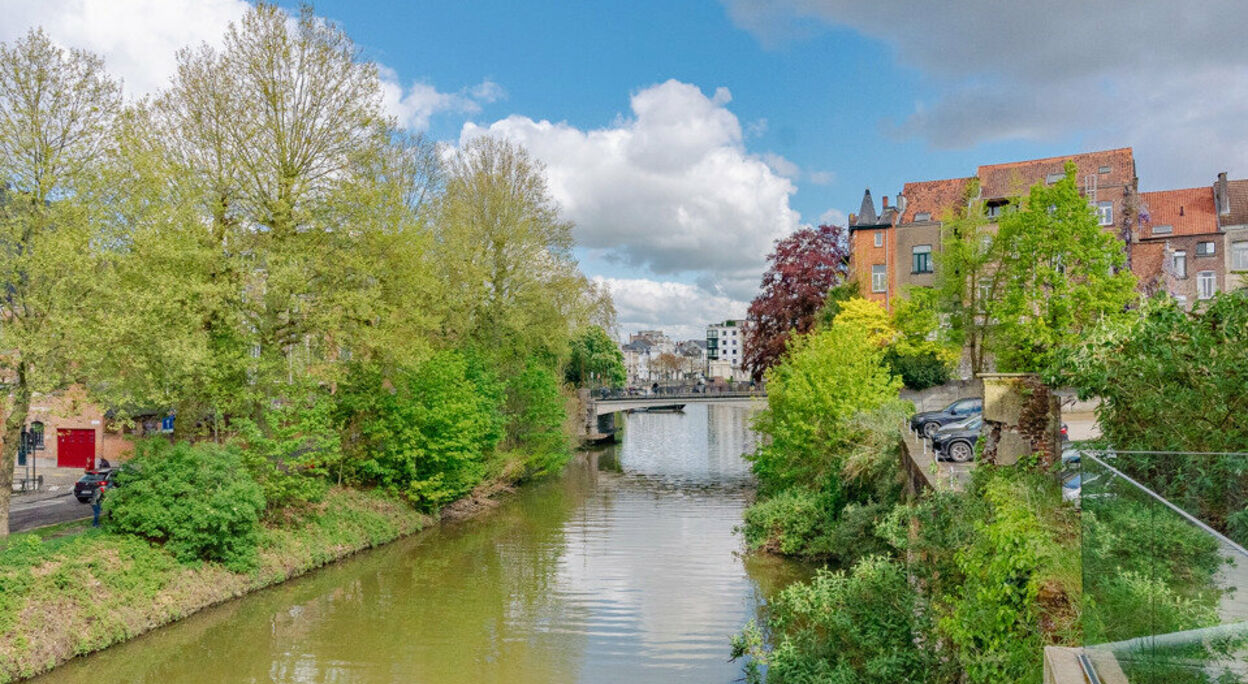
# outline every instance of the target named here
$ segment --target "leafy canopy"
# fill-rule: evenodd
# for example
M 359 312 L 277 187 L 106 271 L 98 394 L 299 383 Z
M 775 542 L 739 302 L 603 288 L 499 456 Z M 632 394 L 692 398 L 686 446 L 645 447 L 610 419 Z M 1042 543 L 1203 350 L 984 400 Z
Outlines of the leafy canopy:
M 748 308 L 748 333 L 745 340 L 744 364 L 756 378 L 779 361 L 791 339 L 810 330 L 831 289 L 845 281 L 849 256 L 848 243 L 842 227 L 821 224 L 817 229 L 808 228 L 797 231 L 776 243 L 775 251 L 768 257 L 770 266 L 762 278 L 761 290 Z

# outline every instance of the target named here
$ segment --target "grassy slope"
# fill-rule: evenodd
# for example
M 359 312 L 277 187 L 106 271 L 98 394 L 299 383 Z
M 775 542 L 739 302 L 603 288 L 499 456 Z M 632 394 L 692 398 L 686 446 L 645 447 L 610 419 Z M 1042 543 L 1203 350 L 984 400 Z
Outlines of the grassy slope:
M 364 549 L 370 548 L 422 529 L 431 521 L 403 502 L 378 493 L 336 488 L 313 510 L 298 519 L 270 526 L 264 532 L 258 570 L 238 575 L 210 562 L 193 567 L 178 564 L 168 553 L 139 539 L 94 530 L 62 537 L 35 534 L 13 535 L 0 552 L 0 683 L 41 673 L 68 659 L 116 644 L 209 606 L 285 580 Z

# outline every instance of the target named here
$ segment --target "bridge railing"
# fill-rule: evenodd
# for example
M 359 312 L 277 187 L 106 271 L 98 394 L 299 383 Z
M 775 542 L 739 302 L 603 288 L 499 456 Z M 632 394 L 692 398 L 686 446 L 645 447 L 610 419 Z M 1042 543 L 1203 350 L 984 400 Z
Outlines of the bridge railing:
M 738 398 L 764 398 L 768 395 L 763 389 L 754 391 L 720 391 L 644 394 L 609 394 L 605 396 L 597 396 L 591 397 L 599 403 L 621 402 L 683 400 L 727 399 Z

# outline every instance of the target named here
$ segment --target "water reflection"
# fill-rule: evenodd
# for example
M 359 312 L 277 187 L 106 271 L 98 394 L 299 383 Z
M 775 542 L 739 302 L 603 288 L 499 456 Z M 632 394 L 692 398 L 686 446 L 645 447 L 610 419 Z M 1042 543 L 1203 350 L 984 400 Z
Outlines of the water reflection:
M 742 560 L 740 538 L 733 533 L 748 495 L 749 469 L 739 455 L 753 446 L 748 407 L 689 406 L 684 414 L 637 414 L 627 417 L 623 444 L 577 460 L 561 478 L 524 490 L 483 519 L 432 531 L 323 570 L 305 578 L 211 610 L 117 648 L 69 664 L 47 677 L 49 681 L 547 682 L 734 681 L 741 676 L 740 664 L 727 663 L 728 638 L 754 615 L 763 597 L 804 573 L 801 568 L 769 559 Z

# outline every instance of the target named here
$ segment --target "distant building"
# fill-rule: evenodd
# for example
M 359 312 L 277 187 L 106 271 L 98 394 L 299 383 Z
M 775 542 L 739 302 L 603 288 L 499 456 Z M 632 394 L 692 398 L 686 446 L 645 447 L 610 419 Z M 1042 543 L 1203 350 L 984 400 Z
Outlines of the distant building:
M 1141 193 L 1141 220 L 1132 245 L 1132 269 L 1138 278 L 1141 290 L 1147 293 L 1167 292 L 1189 309 L 1224 289 L 1227 266 L 1226 237 L 1220 230 L 1215 199 L 1215 187 L 1206 187 Z
M 728 320 L 721 323 L 708 325 L 706 342 L 707 374 L 708 378 L 721 378 L 728 380 L 744 381 L 750 378 L 742 366 L 744 359 L 744 320 Z
M 1215 197 L 1218 208 L 1218 221 L 1220 230 L 1225 234 L 1225 289 L 1232 290 L 1248 287 L 1248 180 L 1228 180 L 1226 172 L 1219 174 L 1214 185 Z

